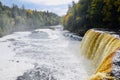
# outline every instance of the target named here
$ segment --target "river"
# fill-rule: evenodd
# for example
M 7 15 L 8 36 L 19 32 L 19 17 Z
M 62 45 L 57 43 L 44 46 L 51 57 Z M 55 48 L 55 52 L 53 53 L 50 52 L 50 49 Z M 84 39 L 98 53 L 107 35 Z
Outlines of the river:
M 83 58 L 79 56 L 80 52 L 79 47 L 80 49 L 80 41 L 68 38 L 68 37 L 63 36 L 64 31 L 60 29 L 37 29 L 33 31 L 15 32 L 12 34 L 5 36 L 1 38 L 0 39 L 0 80 L 87 80 L 87 79 L 89 75 L 86 67 L 85 67 L 87 63 Z

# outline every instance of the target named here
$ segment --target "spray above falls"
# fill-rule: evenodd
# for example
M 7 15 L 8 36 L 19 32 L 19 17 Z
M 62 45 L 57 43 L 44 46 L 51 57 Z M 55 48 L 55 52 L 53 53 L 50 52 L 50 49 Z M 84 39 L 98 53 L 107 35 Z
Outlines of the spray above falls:
M 113 67 L 113 57 L 115 56 L 116 52 L 120 47 L 120 39 L 113 35 L 105 32 L 95 30 L 89 29 L 91 30 L 88 30 L 83 38 L 82 42 L 81 43 L 81 47 L 80 47 L 82 52 L 82 56 L 83 55 L 88 59 L 92 61 L 90 62 L 94 65 L 95 71 L 95 75 L 92 76 L 91 80 L 103 80 L 105 78 L 112 80 L 113 80 L 113 76 L 112 78 L 111 75 L 108 75 L 108 73 L 112 73 Z M 106 76 L 107 74 L 108 76 Z

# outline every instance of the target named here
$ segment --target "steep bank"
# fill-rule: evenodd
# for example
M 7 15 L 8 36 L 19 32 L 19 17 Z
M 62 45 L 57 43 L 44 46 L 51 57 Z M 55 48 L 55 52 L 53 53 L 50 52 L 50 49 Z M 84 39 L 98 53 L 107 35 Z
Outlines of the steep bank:
M 71 6 L 70 4 L 69 6 L 67 14 L 62 18 L 62 22 L 64 26 L 64 28 L 72 32 L 76 33 L 80 35 L 84 35 L 84 33 L 88 30 L 92 28 L 102 28 L 106 29 L 113 30 L 116 32 L 117 30 L 119 33 L 120 25 L 120 1 L 118 0 L 79 0 L 78 3 L 72 2 Z
M 113 35 L 105 32 L 100 31 L 96 31 L 91 29 L 89 30 L 88 30 L 83 38 L 81 45 L 81 47 L 82 55 L 83 55 L 88 59 L 90 59 L 92 64 L 94 65 L 95 69 L 95 74 L 96 75 L 92 76 L 91 80 L 102 80 L 102 79 L 107 76 L 104 76 L 108 73 L 111 73 L 112 71 L 113 61 L 112 61 L 114 56 L 116 53 L 116 52 L 120 47 L 120 39 Z M 100 77 L 101 74 L 102 77 Z M 99 76 L 99 79 L 98 78 Z

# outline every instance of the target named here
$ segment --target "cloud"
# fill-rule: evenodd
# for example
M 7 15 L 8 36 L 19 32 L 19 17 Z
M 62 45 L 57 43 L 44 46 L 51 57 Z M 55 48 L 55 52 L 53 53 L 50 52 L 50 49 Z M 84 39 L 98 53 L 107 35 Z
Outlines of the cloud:
M 62 9 L 64 8 L 54 8 L 51 10 L 55 12 L 53 13 L 59 14 L 57 15 L 62 16 L 66 14 L 67 8 Z
M 53 7 L 48 9 L 48 8 L 44 8 L 44 9 L 42 9 L 42 11 L 46 11 L 49 10 L 49 12 L 52 12 L 58 14 L 59 16 L 62 16 L 65 15 L 68 8 L 66 8 L 67 6 L 66 7 Z M 41 11 L 41 10 L 40 11 Z
M 69 4 L 73 1 L 78 2 L 78 0 L 20 0 L 22 1 L 30 3 L 39 4 L 46 5 L 50 5 L 48 6 L 52 5 L 56 5 Z
M 12 6 L 14 4 L 18 5 L 20 8 L 23 4 L 27 10 L 28 9 L 43 11 L 47 11 L 47 9 L 50 13 L 51 12 L 58 14 L 60 16 L 65 15 L 68 9 L 68 4 L 71 4 L 72 2 L 73 1 L 78 2 L 79 0 L 1 0 L 3 3 L 9 6 Z
M 68 4 L 71 4 L 73 2 L 71 1 L 77 2 L 80 0 L 19 0 L 25 3 L 27 3 L 34 4 L 30 6 L 33 7 L 33 5 L 37 5 L 37 7 L 38 5 L 37 10 L 47 11 L 47 10 L 51 12 L 53 12 L 59 15 L 60 16 L 65 15 L 68 9 Z M 44 6 L 44 7 L 43 8 L 43 6 Z M 41 8 L 42 8 L 42 9 L 41 10 Z

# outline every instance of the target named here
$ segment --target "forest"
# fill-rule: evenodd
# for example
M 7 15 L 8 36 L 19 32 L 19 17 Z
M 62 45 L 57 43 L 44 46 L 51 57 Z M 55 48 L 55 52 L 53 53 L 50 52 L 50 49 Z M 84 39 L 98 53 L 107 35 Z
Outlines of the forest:
M 10 7 L 3 5 L 0 1 L 0 37 L 4 36 L 5 35 L 9 34 L 15 31 L 18 31 L 31 30 L 39 28 L 43 28 L 54 25 L 58 25 L 60 20 L 60 17 L 54 13 L 46 11 L 39 11 L 35 10 L 25 9 L 24 4 L 20 9 L 17 5 L 13 4 L 12 7 Z
M 64 26 L 64 28 L 70 31 L 78 34 L 79 35 L 83 36 L 86 31 L 91 28 L 95 28 L 111 30 L 118 32 L 120 29 L 120 0 L 79 0 L 79 2 L 77 3 L 73 2 L 71 3 L 73 4 L 68 6 L 69 10 L 68 10 L 66 15 L 62 17 L 62 23 Z

